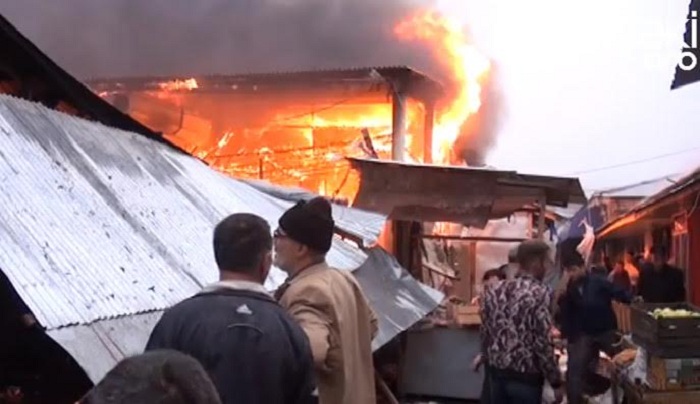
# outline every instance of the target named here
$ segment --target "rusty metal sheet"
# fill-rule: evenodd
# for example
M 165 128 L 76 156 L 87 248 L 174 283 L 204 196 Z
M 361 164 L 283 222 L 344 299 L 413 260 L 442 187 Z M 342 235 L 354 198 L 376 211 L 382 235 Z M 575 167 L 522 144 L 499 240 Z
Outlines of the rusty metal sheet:
M 527 205 L 544 200 L 547 205 L 564 206 L 571 202 L 586 200 L 578 179 L 524 175 L 511 171 L 500 171 L 462 167 L 434 166 L 350 158 L 351 166 L 360 172 L 361 185 L 352 206 L 386 214 L 390 219 L 425 221 L 449 221 L 482 228 L 488 220 L 508 216 Z

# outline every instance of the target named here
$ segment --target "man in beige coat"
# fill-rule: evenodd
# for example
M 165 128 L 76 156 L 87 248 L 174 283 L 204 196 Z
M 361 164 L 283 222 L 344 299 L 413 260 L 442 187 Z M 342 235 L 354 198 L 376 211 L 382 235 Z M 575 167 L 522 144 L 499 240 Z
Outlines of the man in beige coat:
M 285 212 L 279 221 L 279 227 L 274 233 L 275 265 L 289 274 L 288 280 L 278 290 L 276 295 L 280 302 L 299 323 L 309 338 L 316 369 L 319 399 L 320 404 L 372 404 L 376 401 L 371 343 L 377 331 L 377 320 L 358 284 L 351 274 L 329 267 L 324 259 L 331 246 L 334 224 L 330 202 L 322 198 L 315 198 L 307 202 L 300 202 Z

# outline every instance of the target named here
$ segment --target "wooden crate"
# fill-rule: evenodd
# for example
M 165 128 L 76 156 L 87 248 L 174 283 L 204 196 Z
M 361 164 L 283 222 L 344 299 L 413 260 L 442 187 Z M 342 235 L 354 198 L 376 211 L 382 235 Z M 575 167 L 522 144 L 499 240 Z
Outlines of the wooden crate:
M 651 389 L 660 391 L 681 390 L 695 390 L 700 389 L 700 358 L 693 358 L 673 359 L 661 358 L 650 355 L 647 361 L 647 381 Z
M 689 310 L 700 311 L 697 307 L 685 304 L 675 304 L 671 305 L 659 304 L 636 304 L 631 306 L 631 330 L 634 341 L 654 356 L 665 358 L 677 358 L 700 357 L 700 318 L 696 317 L 684 318 L 655 318 L 648 313 L 658 308 L 671 308 L 675 309 L 684 308 Z
M 623 383 L 623 388 L 626 400 L 630 404 L 689 404 L 700 403 L 700 390 L 688 390 L 666 391 L 650 391 L 638 386 L 634 386 L 629 383 Z
M 453 317 L 458 325 L 467 325 L 465 326 L 479 325 L 481 324 L 481 320 L 479 312 L 479 305 L 465 305 L 453 304 Z

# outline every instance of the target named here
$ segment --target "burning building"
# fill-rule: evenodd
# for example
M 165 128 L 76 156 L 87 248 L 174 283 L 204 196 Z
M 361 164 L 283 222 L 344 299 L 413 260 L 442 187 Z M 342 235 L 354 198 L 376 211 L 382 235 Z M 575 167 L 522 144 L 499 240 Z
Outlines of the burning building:
M 277 184 L 299 186 L 323 194 L 350 198 L 356 193 L 358 182 L 345 157 L 383 158 L 401 161 L 448 164 L 461 163 L 482 164 L 493 137 L 495 101 L 483 87 L 492 88 L 491 62 L 467 41 L 460 25 L 436 13 L 424 11 L 396 24 L 395 31 L 398 40 L 426 42 L 431 45 L 435 61 L 443 67 L 445 81 L 441 83 L 414 69 L 406 67 L 376 67 L 283 73 L 180 77 L 132 78 L 92 80 L 87 83 L 95 92 L 145 125 L 162 133 L 164 137 L 218 169 L 240 178 L 264 179 Z M 494 102 L 484 105 L 486 99 Z
M 138 78 L 94 81 L 90 82 L 91 87 L 125 112 L 150 127 L 162 132 L 166 138 L 220 170 L 239 178 L 264 179 L 277 184 L 298 186 L 327 195 L 353 196 L 358 182 L 350 180 L 351 171 L 345 156 L 361 156 L 416 160 L 430 159 L 432 150 L 432 121 L 436 101 L 442 93 L 441 85 L 426 76 L 406 67 L 390 67 L 308 72 L 201 77 L 196 79 L 146 79 Z

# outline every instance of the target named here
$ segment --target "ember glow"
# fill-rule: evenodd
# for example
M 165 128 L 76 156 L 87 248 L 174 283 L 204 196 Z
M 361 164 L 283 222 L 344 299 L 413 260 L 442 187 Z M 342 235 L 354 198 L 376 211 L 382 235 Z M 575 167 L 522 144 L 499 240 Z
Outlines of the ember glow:
M 159 86 L 162 90 L 167 91 L 188 90 L 192 90 L 198 88 L 197 80 L 193 78 L 190 78 L 185 80 L 176 80 L 160 83 Z
M 434 55 L 450 74 L 449 80 L 455 89 L 454 94 L 446 105 L 438 115 L 433 134 L 433 161 L 440 163 L 449 163 L 452 146 L 459 135 L 462 126 L 470 116 L 478 112 L 481 105 L 482 83 L 490 69 L 490 60 L 468 41 L 463 26 L 455 20 L 432 10 L 427 10 L 414 15 L 396 26 L 395 33 L 401 40 L 416 41 L 422 41 L 430 45 Z

